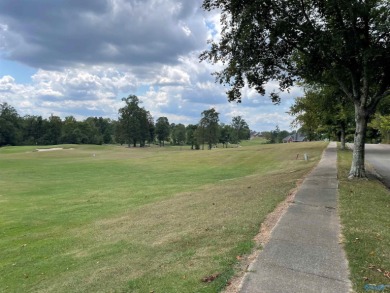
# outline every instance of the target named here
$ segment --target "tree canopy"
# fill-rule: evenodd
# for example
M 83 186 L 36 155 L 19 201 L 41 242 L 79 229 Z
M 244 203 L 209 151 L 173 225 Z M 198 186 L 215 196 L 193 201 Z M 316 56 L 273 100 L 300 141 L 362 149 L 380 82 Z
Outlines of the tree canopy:
M 343 150 L 345 147 L 345 137 L 347 128 L 353 123 L 353 112 L 352 101 L 346 98 L 345 94 L 341 91 L 339 87 L 335 86 L 307 85 L 305 89 L 305 93 L 303 97 L 296 98 L 294 105 L 291 106 L 289 114 L 295 116 L 295 120 L 292 122 L 293 126 L 301 126 L 301 131 L 305 133 L 309 140 L 328 138 L 330 139 L 336 135 L 339 136 Z
M 241 101 L 241 90 L 246 84 L 264 95 L 266 82 L 278 79 L 280 91 L 288 90 L 296 81 L 303 80 L 323 84 L 337 84 L 347 97 L 354 103 L 356 127 L 353 162 L 351 167 L 350 176 L 355 177 L 365 176 L 364 161 L 364 143 L 368 119 L 374 112 L 380 100 L 390 93 L 390 2 L 386 0 L 367 0 L 363 1 L 353 0 L 332 1 L 300 0 L 281 1 L 277 0 L 204 0 L 203 6 L 206 10 L 221 9 L 222 32 L 220 40 L 211 44 L 211 48 L 200 56 L 200 60 L 208 60 L 214 63 L 221 62 L 225 65 L 223 70 L 216 74 L 217 81 L 231 86 L 228 95 L 229 101 Z M 271 92 L 270 96 L 274 102 L 280 101 L 279 92 Z

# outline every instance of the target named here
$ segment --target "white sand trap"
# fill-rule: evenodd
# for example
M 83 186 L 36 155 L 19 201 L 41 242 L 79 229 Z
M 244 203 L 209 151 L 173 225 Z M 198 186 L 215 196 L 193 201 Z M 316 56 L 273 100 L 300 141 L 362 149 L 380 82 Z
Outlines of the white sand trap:
M 47 148 L 45 149 L 35 149 L 39 152 L 43 152 L 52 151 L 63 150 L 63 148 Z

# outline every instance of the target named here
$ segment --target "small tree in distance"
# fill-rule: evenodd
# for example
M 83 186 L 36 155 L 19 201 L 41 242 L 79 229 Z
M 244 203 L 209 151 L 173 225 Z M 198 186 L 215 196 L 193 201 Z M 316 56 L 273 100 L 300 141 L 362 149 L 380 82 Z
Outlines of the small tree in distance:
M 213 108 L 209 109 L 202 112 L 202 117 L 199 123 L 199 125 L 197 130 L 198 136 L 198 141 L 202 142 L 203 149 L 204 149 L 204 145 L 207 141 L 208 145 L 208 149 L 212 149 L 212 146 L 218 142 L 219 123 L 219 113 Z
M 170 131 L 170 125 L 167 117 L 159 117 L 156 122 L 155 129 L 155 130 L 157 137 L 160 146 L 164 146 L 165 144 L 164 142 L 169 139 Z
M 232 122 L 231 125 L 234 129 L 236 133 L 236 136 L 239 143 L 242 140 L 248 140 L 250 137 L 250 130 L 248 125 L 246 121 L 240 116 L 237 116 L 232 118 Z
M 185 143 L 186 139 L 186 126 L 180 123 L 175 125 L 174 125 L 171 130 L 172 131 L 171 136 L 172 141 L 174 145 L 182 145 Z
M 196 137 L 196 131 L 198 127 L 198 125 L 194 125 L 190 124 L 186 127 L 186 136 L 187 144 L 191 145 L 191 149 L 199 149 L 199 144 Z

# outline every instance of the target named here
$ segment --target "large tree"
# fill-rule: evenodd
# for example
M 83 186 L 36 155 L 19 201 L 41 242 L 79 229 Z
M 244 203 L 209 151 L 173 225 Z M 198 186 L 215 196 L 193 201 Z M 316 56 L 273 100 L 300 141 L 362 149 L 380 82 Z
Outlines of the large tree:
M 140 146 L 144 146 L 146 141 L 150 141 L 150 132 L 151 122 L 150 113 L 143 108 L 142 109 L 139 105 L 140 102 L 137 96 L 133 95 L 129 95 L 128 97 L 121 100 L 125 102 L 125 107 L 119 109 L 119 129 L 117 129 L 117 139 L 127 142 L 128 146 L 132 143 L 135 148 L 138 141 Z
M 201 60 L 208 60 L 214 63 L 221 61 L 225 66 L 223 70 L 217 74 L 218 81 L 232 86 L 227 95 L 230 101 L 241 101 L 241 90 L 245 84 L 255 88 L 260 94 L 265 94 L 265 84 L 271 80 L 278 80 L 280 90 L 288 90 L 298 80 L 303 80 L 320 83 L 337 83 L 354 105 L 356 126 L 353 157 L 350 173 L 350 177 L 365 177 L 364 156 L 364 146 L 368 120 L 374 112 L 380 100 L 389 94 L 390 82 L 390 2 L 386 0 L 342 0 L 338 1 L 294 0 L 285 1 L 277 0 L 204 0 L 203 6 L 206 10 L 221 9 L 222 32 L 218 43 L 212 43 L 210 49 L 201 55 Z M 270 95 L 275 102 L 279 101 L 279 94 L 273 91 Z

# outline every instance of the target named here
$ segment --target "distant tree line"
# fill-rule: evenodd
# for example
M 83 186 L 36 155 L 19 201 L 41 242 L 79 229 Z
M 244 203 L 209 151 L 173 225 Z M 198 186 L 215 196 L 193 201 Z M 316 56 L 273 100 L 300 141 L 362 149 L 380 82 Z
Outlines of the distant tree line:
M 78 121 L 72 116 L 68 116 L 63 121 L 60 117 L 53 115 L 46 119 L 41 116 L 35 116 L 27 115 L 21 118 L 13 107 L 6 103 L 0 103 L 0 146 L 11 145 L 53 145 L 62 143 L 79 144 L 96 144 L 111 143 L 113 140 L 112 135 L 116 122 L 108 118 L 96 117 L 90 117 L 82 121 Z
M 167 143 L 180 146 L 187 145 L 194 149 L 211 148 L 219 143 L 226 147 L 230 144 L 236 144 L 243 140 L 250 139 L 250 130 L 248 124 L 241 116 L 233 117 L 231 124 L 219 123 L 219 114 L 213 108 L 202 112 L 199 123 L 187 125 L 170 123 L 167 117 L 159 117 L 155 122 L 150 112 L 143 108 L 137 96 L 130 95 L 122 100 L 125 104 L 118 112 L 118 120 L 100 117 L 89 117 L 82 121 L 77 121 L 74 116 L 69 116 L 62 120 L 59 116 L 52 115 L 47 119 L 40 116 L 34 116 L 28 115 L 21 117 L 13 107 L 7 103 L 0 103 L 0 146 L 15 145 L 45 145 L 68 144 L 106 144 L 117 143 L 135 147 L 143 147 L 149 144 L 158 144 L 163 147 Z
M 241 116 L 233 117 L 231 125 L 219 124 L 219 114 L 213 109 L 206 110 L 201 113 L 201 118 L 198 124 L 191 124 L 189 125 L 170 123 L 167 117 L 159 117 L 155 123 L 150 113 L 141 106 L 138 97 L 134 95 L 131 95 L 121 100 L 125 102 L 125 107 L 119 109 L 119 118 L 115 130 L 114 140 L 119 143 L 136 146 L 145 146 L 146 144 L 157 143 L 163 147 L 167 141 L 172 145 L 189 145 L 193 149 L 204 149 L 206 144 L 208 149 L 221 142 L 225 148 L 230 143 L 237 144 L 242 140 L 246 140 L 250 138 L 250 130 L 248 124 Z

